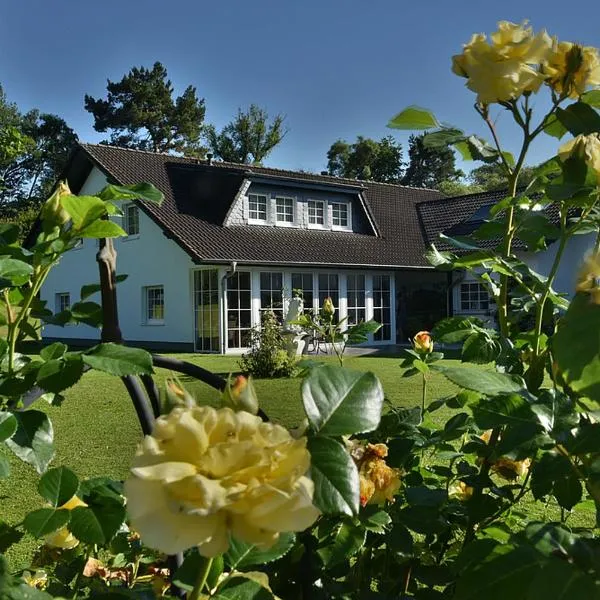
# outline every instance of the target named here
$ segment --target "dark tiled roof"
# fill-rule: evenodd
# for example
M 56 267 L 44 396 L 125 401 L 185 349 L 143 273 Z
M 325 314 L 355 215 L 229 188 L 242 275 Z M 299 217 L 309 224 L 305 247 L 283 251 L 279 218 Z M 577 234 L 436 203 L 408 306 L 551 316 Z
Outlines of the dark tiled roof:
M 427 247 L 417 212 L 417 203 L 444 197 L 434 190 L 354 180 L 261 167 L 214 162 L 211 166 L 193 159 L 99 145 L 82 144 L 80 149 L 106 173 L 122 184 L 131 184 L 143 181 L 151 182 L 165 194 L 165 200 L 161 206 L 143 203 L 144 209 L 161 227 L 170 236 L 196 260 L 202 262 L 231 262 L 289 264 L 316 264 L 424 267 L 428 265 L 423 256 Z M 356 193 L 361 190 L 379 236 L 353 233 L 256 226 L 222 226 L 223 219 L 236 192 L 245 176 L 249 174 L 311 184 L 343 186 Z M 214 198 L 214 188 L 209 193 L 194 187 L 198 172 L 205 170 L 217 176 L 211 178 L 224 200 L 220 203 L 202 201 L 203 196 Z M 186 172 L 196 173 L 195 177 L 187 176 Z
M 491 206 L 506 196 L 506 191 L 498 191 L 478 193 L 451 198 L 446 198 L 422 202 L 418 204 L 417 208 L 428 245 L 434 243 L 439 250 L 454 250 L 454 247 L 440 240 L 439 235 L 443 233 L 452 237 L 469 235 L 483 223 L 484 218 L 473 219 L 469 220 L 480 209 L 487 206 Z

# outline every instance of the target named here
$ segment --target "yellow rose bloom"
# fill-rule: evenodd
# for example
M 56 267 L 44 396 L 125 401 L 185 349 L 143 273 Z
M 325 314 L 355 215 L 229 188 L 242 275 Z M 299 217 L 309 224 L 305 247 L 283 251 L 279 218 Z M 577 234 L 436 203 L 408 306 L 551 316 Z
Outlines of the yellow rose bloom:
M 67 527 L 62 527 L 56 531 L 44 536 L 44 544 L 50 547 L 61 549 L 70 549 L 74 548 L 79 544 L 79 540 L 69 531 Z M 60 507 L 60 509 L 73 510 L 73 509 L 82 506 L 84 507 L 88 505 L 75 495 L 68 501 Z
M 576 287 L 576 292 L 589 294 L 594 304 L 600 304 L 600 254 L 592 253 L 586 257 L 583 265 L 579 272 Z
M 455 481 L 450 484 L 448 490 L 448 496 L 449 498 L 458 500 L 462 502 L 469 500 L 473 496 L 474 488 L 468 485 L 464 482 L 459 480 L 460 481 Z
M 427 354 L 433 352 L 433 341 L 431 335 L 428 331 L 420 331 L 414 336 L 413 341 L 414 350 L 420 354 Z
M 594 47 L 586 47 L 569 42 L 558 42 L 554 44 L 553 51 L 547 62 L 543 67 L 543 71 L 546 75 L 548 84 L 561 96 L 576 98 L 585 92 L 588 88 L 600 85 L 600 58 L 598 49 Z
M 501 457 L 494 462 L 491 467 L 492 471 L 502 478 L 511 481 L 524 476 L 528 471 L 532 462 L 529 458 L 519 461 L 512 460 L 505 457 Z
M 536 92 L 544 81 L 546 76 L 540 72 L 539 65 L 546 60 L 552 50 L 552 40 L 544 30 L 534 36 L 532 27 L 503 21 L 498 24 L 498 31 L 490 35 L 491 44 L 484 34 L 475 34 L 463 49 L 463 54 L 453 56 L 453 72 L 468 79 L 467 87 L 476 93 L 479 104 L 485 105 L 495 102 L 504 102 L 515 99 L 528 92 Z
M 600 181 L 600 135 L 596 133 L 585 135 L 581 134 L 570 140 L 561 146 L 558 151 L 558 156 L 560 160 L 564 162 L 570 158 L 577 157 L 585 161 L 586 165 L 595 172 Z
M 306 474 L 310 466 L 310 456 L 306 448 L 307 438 L 293 439 L 287 430 L 246 412 L 195 406 L 174 408 L 170 414 L 157 418 L 152 436 L 146 436 L 138 449 L 129 478 L 124 485 L 131 524 L 148 546 L 172 555 L 196 545 L 203 556 L 215 556 L 227 551 L 229 535 L 248 543 L 267 548 L 277 541 L 280 532 L 302 531 L 314 523 L 320 512 L 312 504 L 314 484 Z

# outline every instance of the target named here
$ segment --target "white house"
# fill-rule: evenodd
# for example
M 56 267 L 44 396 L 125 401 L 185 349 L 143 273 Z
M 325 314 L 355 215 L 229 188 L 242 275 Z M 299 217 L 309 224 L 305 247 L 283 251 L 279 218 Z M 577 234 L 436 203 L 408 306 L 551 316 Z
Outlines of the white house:
M 142 202 L 126 204 L 121 222 L 128 235 L 115 241 L 118 273 L 129 277 L 118 286 L 119 320 L 126 343 L 174 350 L 208 352 L 239 352 L 247 347 L 250 329 L 260 324 L 261 311 L 268 309 L 283 313 L 294 290 L 301 290 L 307 307 L 318 308 L 326 296 L 333 299 L 339 317 L 352 323 L 373 318 L 383 325 L 370 342 L 375 346 L 404 342 L 419 329 L 428 329 L 443 316 L 460 313 L 486 316 L 491 310 L 486 289 L 478 283 L 431 269 L 424 257 L 428 245 L 437 241 L 438 234 L 465 221 L 474 223 L 479 210 L 495 202 L 492 194 L 446 199 L 437 191 L 251 166 L 211 162 L 99 145 L 80 145 L 73 156 L 66 174 L 74 193 L 94 194 L 109 181 L 125 184 L 150 181 L 166 196 L 161 206 Z M 40 294 L 56 312 L 79 300 L 81 286 L 98 281 L 96 240 L 87 240 L 66 255 L 49 276 Z M 60 327 L 46 325 L 42 333 L 45 340 L 63 339 L 75 343 L 93 343 L 99 339 L 99 330 L 83 325 Z M 559 274 L 558 290 L 571 291 L 573 274 L 565 270 Z M 531 259 L 542 273 L 550 260 L 551 250 Z M 580 239 L 569 250 L 576 262 L 590 240 Z

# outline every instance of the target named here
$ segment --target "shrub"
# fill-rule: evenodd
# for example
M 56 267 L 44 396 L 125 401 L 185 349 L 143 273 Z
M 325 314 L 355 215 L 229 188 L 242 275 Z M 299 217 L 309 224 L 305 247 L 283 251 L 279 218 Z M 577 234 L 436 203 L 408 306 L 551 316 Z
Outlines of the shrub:
M 262 315 L 260 328 L 253 329 L 251 333 L 251 348 L 249 352 L 243 355 L 239 363 L 242 371 L 246 374 L 259 378 L 289 377 L 294 374 L 296 367 L 295 358 L 288 355 L 284 336 L 282 335 L 281 326 L 277 323 L 274 313 L 266 310 Z

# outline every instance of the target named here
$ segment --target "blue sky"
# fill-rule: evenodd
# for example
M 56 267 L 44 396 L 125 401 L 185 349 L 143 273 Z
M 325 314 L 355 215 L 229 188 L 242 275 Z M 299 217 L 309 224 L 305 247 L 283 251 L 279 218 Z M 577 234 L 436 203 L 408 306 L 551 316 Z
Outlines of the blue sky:
M 92 116 L 83 109 L 83 95 L 104 96 L 106 79 L 119 80 L 133 65 L 151 66 L 157 59 L 165 65 L 178 93 L 191 83 L 206 100 L 206 120 L 221 127 L 241 108 L 255 102 L 273 114 L 281 112 L 286 115 L 289 134 L 265 162 L 271 166 L 319 171 L 325 168 L 327 148 L 338 138 L 352 140 L 359 134 L 376 138 L 392 133 L 403 143 L 409 135 L 385 129 L 389 118 L 410 103 L 431 108 L 441 120 L 475 133 L 485 133 L 472 107 L 473 95 L 464 88 L 464 81 L 450 73 L 450 58 L 474 32 L 493 32 L 497 20 L 530 20 L 535 29 L 546 28 L 552 36 L 600 47 L 600 4 L 595 0 L 581 0 L 575 3 L 535 0 L 492 2 L 484 0 L 433 0 L 413 2 L 398 0 L 333 0 L 175 1 L 3 0 L 0 27 L 0 81 L 9 98 L 25 110 L 34 107 L 63 116 L 84 141 L 99 141 L 103 135 L 94 131 Z M 544 138 L 534 146 L 530 162 L 537 162 L 551 155 L 557 147 L 554 138 Z M 518 137 L 505 116 L 500 116 L 499 126 L 509 148 L 515 149 Z

